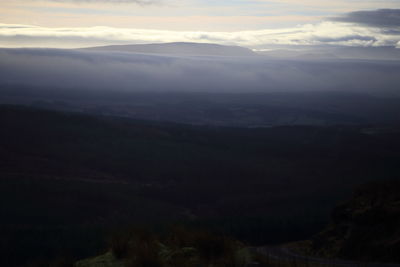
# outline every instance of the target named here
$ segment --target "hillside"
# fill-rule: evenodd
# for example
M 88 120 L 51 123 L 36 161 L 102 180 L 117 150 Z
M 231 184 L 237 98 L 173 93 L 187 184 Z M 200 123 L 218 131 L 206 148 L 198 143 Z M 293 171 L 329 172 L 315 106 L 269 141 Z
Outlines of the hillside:
M 390 182 L 375 182 L 359 187 L 352 198 L 348 201 L 338 206 L 334 211 L 332 215 L 332 223 L 323 231 L 313 239 L 313 249 L 317 255 L 324 256 L 337 257 L 364 261 L 387 262 L 400 262 L 400 181 L 392 181 Z
M 346 196 L 354 185 L 373 179 L 393 179 L 399 176 L 400 138 L 395 126 L 335 126 L 329 127 L 297 126 L 256 129 L 196 126 L 125 119 L 110 117 L 98 117 L 77 113 L 56 112 L 26 107 L 0 106 L 0 174 L 1 250 L 10 256 L 1 260 L 2 266 L 13 266 L 34 260 L 51 259 L 64 254 L 76 259 L 98 255 L 105 249 L 109 232 L 125 225 L 134 224 L 154 226 L 176 222 L 201 226 L 230 235 L 252 244 L 277 243 L 307 238 L 321 229 L 327 221 L 327 214 L 338 200 Z
M 141 229 L 142 230 L 133 229 L 127 230 L 112 238 L 111 245 L 108 252 L 102 255 L 92 258 L 81 260 L 76 263 L 76 267 L 151 267 L 190 267 L 203 266 L 226 267 L 246 267 L 251 263 L 252 259 L 251 252 L 239 241 L 226 236 L 202 230 L 190 229 L 179 226 L 175 226 L 168 229 L 161 234 Z

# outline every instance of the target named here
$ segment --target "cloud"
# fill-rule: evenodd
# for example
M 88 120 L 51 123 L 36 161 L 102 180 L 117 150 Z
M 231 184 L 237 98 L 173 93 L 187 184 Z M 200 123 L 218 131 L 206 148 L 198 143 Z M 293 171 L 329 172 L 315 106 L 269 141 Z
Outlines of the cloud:
M 357 24 L 350 24 L 333 21 L 324 21 L 316 24 L 306 24 L 291 28 L 248 31 L 224 32 L 190 31 L 171 31 L 106 27 L 54 28 L 25 25 L 5 24 L 0 24 L 0 40 L 3 47 L 43 47 L 74 48 L 100 45 L 117 44 L 158 43 L 167 42 L 189 42 L 214 43 L 259 48 L 270 45 L 304 45 L 308 46 L 323 45 L 360 46 L 365 47 L 391 46 L 395 47 L 400 40 L 400 36 L 396 29 L 391 30 L 365 26 Z
M 369 43 L 372 42 L 376 42 L 377 40 L 376 38 L 372 36 L 352 35 L 344 35 L 346 36 L 332 37 L 328 37 L 324 36 L 320 37 L 320 36 L 315 37 L 315 40 L 322 43 L 334 43 L 353 42 L 365 42 Z
M 0 24 L 0 39 L 2 47 L 43 47 L 72 48 L 116 44 L 160 43 L 167 42 L 189 42 L 212 43 L 243 46 L 253 48 L 261 49 L 271 45 L 316 46 L 325 45 L 367 47 L 377 47 L 384 46 L 399 47 L 400 37 L 400 9 L 381 9 L 373 11 L 360 11 L 348 13 L 342 16 L 333 18 L 316 23 L 300 25 L 288 28 L 255 30 L 251 31 L 177 31 L 123 28 L 103 27 L 45 27 L 11 24 Z M 95 0 L 69 0 L 73 1 L 97 1 Z M 131 1 L 129 0 L 108 0 L 113 1 Z M 147 2 L 154 0 L 143 0 Z
M 360 24 L 376 27 L 400 27 L 400 9 L 377 9 L 379 10 L 363 11 L 357 11 L 345 14 L 341 16 L 330 18 L 331 21 L 346 22 Z
M 46 1 L 56 2 L 75 3 L 132 3 L 141 5 L 145 5 L 154 4 L 160 2 L 160 0 L 48 0 Z

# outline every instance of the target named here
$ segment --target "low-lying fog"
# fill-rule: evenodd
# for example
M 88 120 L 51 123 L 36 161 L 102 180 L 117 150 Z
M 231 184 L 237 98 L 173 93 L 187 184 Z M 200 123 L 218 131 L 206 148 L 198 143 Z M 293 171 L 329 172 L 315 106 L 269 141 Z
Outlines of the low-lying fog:
M 201 56 L 157 55 L 109 51 L 71 50 L 51 49 L 0 49 L 0 86 L 5 87 L 15 87 L 22 86 L 46 88 L 57 90 L 63 89 L 132 91 L 237 92 L 328 91 L 336 90 L 350 92 L 362 92 L 377 95 L 394 95 L 399 96 L 400 72 L 400 62 L 396 61 L 328 59 L 299 59 L 295 60 L 285 59 L 274 59 L 264 56 Z

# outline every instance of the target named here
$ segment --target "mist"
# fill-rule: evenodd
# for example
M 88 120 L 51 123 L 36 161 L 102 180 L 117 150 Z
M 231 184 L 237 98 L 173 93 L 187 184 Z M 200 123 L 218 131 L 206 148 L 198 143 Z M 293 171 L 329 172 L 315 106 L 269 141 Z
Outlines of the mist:
M 358 92 L 382 96 L 398 96 L 400 80 L 400 62 L 396 61 L 327 59 L 323 60 L 289 59 L 274 59 L 264 56 L 251 57 L 155 55 L 106 51 L 97 52 L 78 50 L 46 49 L 0 49 L 0 83 L 3 88 L 20 86 L 33 88 L 50 89 L 54 93 L 58 90 L 80 90 L 88 92 L 106 91 L 111 92 L 201 92 L 228 93 L 331 91 Z

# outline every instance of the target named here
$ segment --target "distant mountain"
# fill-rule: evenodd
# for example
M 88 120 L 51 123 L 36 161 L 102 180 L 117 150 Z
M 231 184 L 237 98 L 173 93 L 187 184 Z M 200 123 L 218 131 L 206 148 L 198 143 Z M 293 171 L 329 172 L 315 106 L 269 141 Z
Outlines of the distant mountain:
M 134 53 L 157 54 L 182 55 L 216 56 L 257 56 L 257 54 L 251 50 L 243 47 L 235 46 L 227 46 L 215 44 L 203 43 L 176 42 L 174 43 L 148 44 L 124 45 L 116 45 L 96 47 L 86 48 L 83 50 L 100 51 L 132 52 Z

